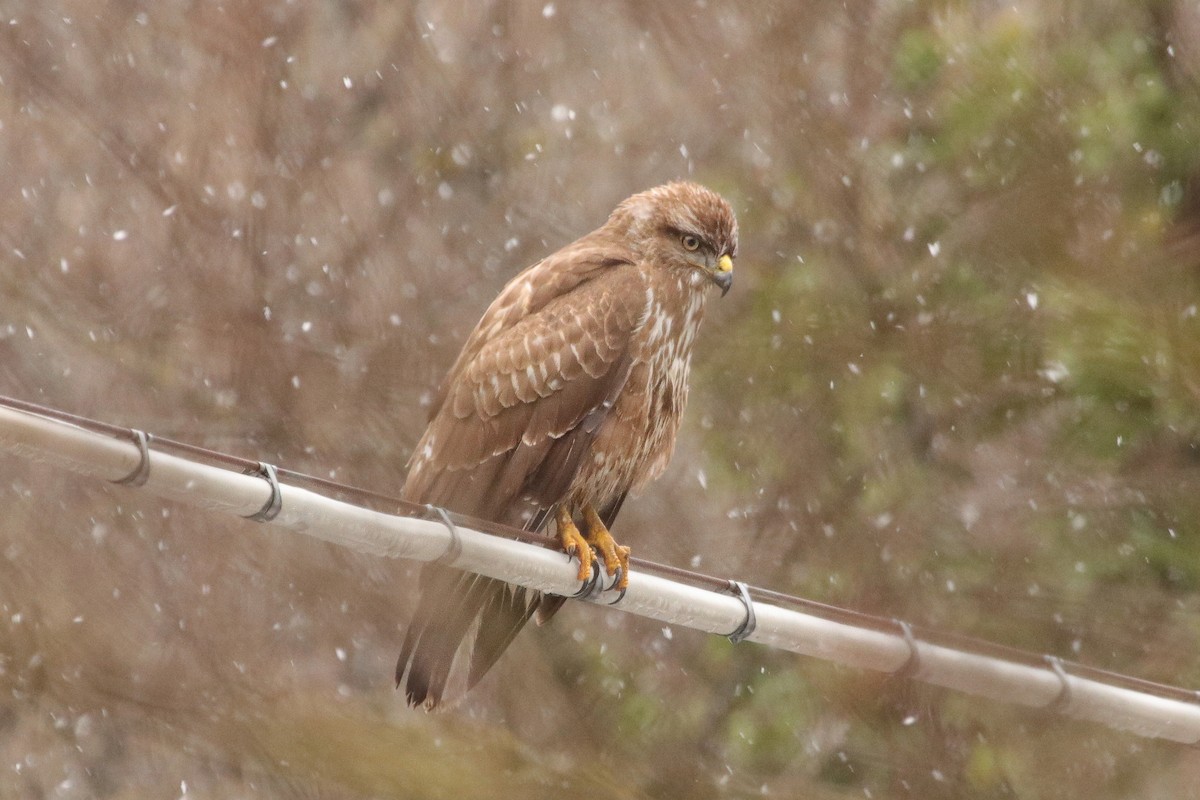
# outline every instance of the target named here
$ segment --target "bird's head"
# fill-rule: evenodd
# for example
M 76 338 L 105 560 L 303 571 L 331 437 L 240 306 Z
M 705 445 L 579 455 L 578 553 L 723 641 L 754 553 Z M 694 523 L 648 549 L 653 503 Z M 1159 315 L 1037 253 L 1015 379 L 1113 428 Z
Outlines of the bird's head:
M 692 285 L 698 286 L 708 281 L 719 287 L 724 295 L 732 285 L 733 261 L 737 254 L 738 232 L 736 219 L 730 206 L 721 196 L 701 185 L 690 182 L 672 182 L 632 196 L 618 206 L 610 222 L 628 226 L 632 240 L 647 262 L 682 271 Z

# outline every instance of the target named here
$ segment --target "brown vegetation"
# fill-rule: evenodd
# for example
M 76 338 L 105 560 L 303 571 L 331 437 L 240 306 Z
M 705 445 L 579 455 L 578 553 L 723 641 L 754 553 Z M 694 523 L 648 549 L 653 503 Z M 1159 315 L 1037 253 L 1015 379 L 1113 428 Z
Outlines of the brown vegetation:
M 517 270 L 600 223 L 618 199 L 669 178 L 691 176 L 728 196 L 742 221 L 738 284 L 706 322 L 682 444 L 668 475 L 624 510 L 617 532 L 639 555 L 1173 683 L 1200 686 L 1200 336 L 1197 233 L 1200 229 L 1200 13 L 1184 2 L 1071 2 L 557 3 L 12 0 L 0 9 L 0 392 L 390 493 L 424 424 L 423 403 L 483 308 Z M 407 712 L 391 686 L 392 662 L 413 598 L 411 564 L 386 563 L 7 458 L 0 468 L 0 797 L 409 797 L 524 796 L 1189 797 L 1200 783 L 1197 752 L 1042 715 L 571 605 L 551 627 L 524 635 L 466 706 L 436 717 Z

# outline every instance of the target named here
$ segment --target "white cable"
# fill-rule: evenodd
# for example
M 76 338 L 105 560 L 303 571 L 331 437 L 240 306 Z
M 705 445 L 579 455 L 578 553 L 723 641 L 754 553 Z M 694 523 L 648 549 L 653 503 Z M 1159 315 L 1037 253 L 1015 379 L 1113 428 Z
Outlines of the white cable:
M 0 406 L 0 450 L 110 481 L 120 481 L 135 473 L 150 493 L 205 509 L 251 518 L 278 504 L 277 514 L 267 523 L 372 555 L 449 563 L 456 567 L 542 591 L 568 596 L 578 592 L 577 567 L 558 552 L 435 520 L 393 516 L 335 500 L 296 486 L 278 484 L 278 498 L 271 481 L 260 474 L 244 474 L 151 450 L 147 471 L 143 450 L 134 439 L 123 440 L 38 415 Z M 1192 744 L 1200 742 L 1200 705 L 1118 686 L 1052 669 L 954 649 L 903 635 L 834 621 L 754 600 L 752 628 L 748 640 L 849 666 L 891 673 L 899 671 L 914 679 L 992 699 L 1056 711 L 1141 735 Z M 749 616 L 743 596 L 706 590 L 646 573 L 637 573 L 616 608 L 659 621 L 726 636 L 744 630 Z M 607 605 L 612 598 L 603 593 L 586 601 Z

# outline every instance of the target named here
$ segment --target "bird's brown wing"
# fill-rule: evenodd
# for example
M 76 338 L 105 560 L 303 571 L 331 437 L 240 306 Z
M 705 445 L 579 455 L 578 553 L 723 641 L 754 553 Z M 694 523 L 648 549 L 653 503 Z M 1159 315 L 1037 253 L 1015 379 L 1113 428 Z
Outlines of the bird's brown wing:
M 403 495 L 408 500 L 531 529 L 541 525 L 549 509 L 564 498 L 594 436 L 623 387 L 632 366 L 629 339 L 646 316 L 646 296 L 636 267 L 631 262 L 610 262 L 570 282 L 561 279 L 561 272 L 549 271 L 538 280 L 544 261 L 513 281 L 481 321 L 443 387 L 439 405 L 413 457 Z M 407 673 L 406 694 L 410 704 L 432 707 L 440 702 L 462 641 L 471 640 L 467 689 L 486 672 L 539 605 L 541 594 L 493 580 L 430 565 L 421 572 L 421 599 L 403 644 L 397 667 L 398 684 Z M 545 284 L 556 282 L 563 294 L 544 297 Z M 531 310 L 522 316 L 510 311 L 516 302 Z
M 600 229 L 563 248 L 517 275 L 508 283 L 486 311 L 468 339 L 446 377 L 430 410 L 430 421 L 436 418 L 449 391 L 459 380 L 463 371 L 476 360 L 480 350 L 521 321 L 537 314 L 549 305 L 596 278 L 603 276 L 615 267 L 635 264 L 638 258 L 636 253 L 616 243 Z

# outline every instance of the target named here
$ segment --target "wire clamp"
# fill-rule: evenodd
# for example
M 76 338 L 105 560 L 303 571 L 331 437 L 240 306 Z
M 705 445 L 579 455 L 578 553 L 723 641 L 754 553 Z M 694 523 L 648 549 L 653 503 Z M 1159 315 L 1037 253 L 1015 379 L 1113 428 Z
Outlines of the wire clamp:
M 895 678 L 908 679 L 915 676 L 921 665 L 920 654 L 916 638 L 910 624 L 904 620 L 894 619 L 893 621 L 899 629 L 905 643 L 909 649 L 909 655 L 905 662 L 890 674 Z
M 458 531 L 445 508 L 431 504 L 425 504 L 426 510 L 438 517 L 448 530 L 450 535 L 450 542 L 446 551 L 431 563 L 452 564 L 461 555 L 462 547 Z
M 280 512 L 282 505 L 282 496 L 276 466 L 263 462 L 258 462 L 257 468 L 248 469 L 244 474 L 261 476 L 268 482 L 271 492 L 271 496 L 260 511 L 250 515 L 246 515 L 244 518 L 259 522 L 268 522 L 274 519 Z
M 731 643 L 737 644 L 744 640 L 752 634 L 756 627 L 756 617 L 752 601 L 747 584 L 741 581 L 731 580 L 727 582 L 729 590 L 739 598 L 745 607 L 746 613 L 744 620 L 737 629 L 727 636 Z
M 603 582 L 601 578 L 601 569 L 598 561 L 592 560 L 592 575 L 583 581 L 581 588 L 571 597 L 586 600 L 591 600 L 599 596 L 604 590 Z
M 139 451 L 139 463 L 131 473 L 123 478 L 111 482 L 114 483 L 134 487 L 142 487 L 147 481 L 149 476 L 150 468 L 149 443 L 152 437 L 140 429 L 130 429 L 130 433 Z
M 1072 692 L 1066 671 L 1061 658 L 1051 655 L 1044 655 L 1044 660 L 1061 684 L 1060 693 L 1043 708 L 1050 711 L 1061 712 L 1070 704 Z

